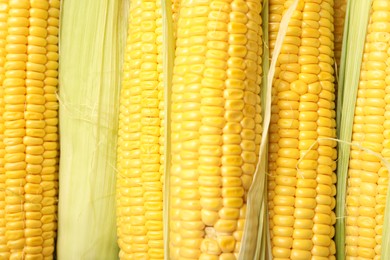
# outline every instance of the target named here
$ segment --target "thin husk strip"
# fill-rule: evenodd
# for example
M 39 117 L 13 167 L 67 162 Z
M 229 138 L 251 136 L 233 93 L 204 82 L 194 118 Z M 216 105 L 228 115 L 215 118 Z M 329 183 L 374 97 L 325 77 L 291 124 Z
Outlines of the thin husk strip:
M 255 249 L 259 242 L 262 244 L 267 242 L 263 242 L 253 235 L 254 234 L 253 230 L 258 230 L 258 234 L 264 234 L 266 225 L 259 225 L 258 220 L 261 220 L 265 216 L 260 216 L 260 212 L 265 212 L 266 208 L 266 194 L 267 190 L 266 177 L 267 152 L 268 138 L 268 134 L 271 117 L 272 87 L 273 79 L 275 74 L 276 64 L 288 28 L 288 24 L 298 4 L 299 0 L 295 0 L 284 15 L 283 15 L 272 56 L 270 67 L 268 71 L 267 81 L 263 83 L 263 88 L 266 87 L 266 92 L 265 103 L 262 103 L 262 110 L 264 110 L 263 125 L 263 129 L 258 161 L 253 181 L 248 194 L 248 204 L 246 220 L 241 246 L 240 252 L 238 260 L 259 259 L 261 251 L 257 253 Z M 273 259 L 270 255 L 268 259 Z
M 341 52 L 340 61 L 339 59 L 340 64 L 336 64 L 335 69 L 336 67 L 337 85 L 337 90 L 336 113 L 336 127 L 337 135 L 338 137 L 340 133 L 341 119 L 341 115 L 343 102 L 344 84 L 345 71 L 346 63 L 345 64 L 346 56 L 346 51 L 347 37 L 349 28 L 349 24 L 348 24 L 350 13 L 349 4 L 349 0 L 345 0 L 347 1 L 347 5 L 344 23 L 344 29 L 342 41 L 342 48 Z
M 267 191 L 262 192 L 265 196 L 261 203 L 261 210 L 259 216 L 258 223 L 257 240 L 254 259 L 262 260 L 267 259 L 268 255 L 266 255 L 270 253 L 270 244 L 268 232 L 269 232 L 268 211 L 267 200 Z M 263 43 L 263 53 L 262 60 L 263 76 L 262 81 L 264 86 L 268 79 L 268 74 L 270 62 L 269 45 L 268 25 L 269 19 L 269 0 L 264 0 L 263 2 L 262 17 L 263 21 L 262 25 L 263 37 L 262 39 Z M 262 166 L 265 173 L 269 172 L 268 171 L 268 151 L 268 138 L 266 139 L 267 145 L 265 151 L 260 159 L 263 165 Z M 266 104 L 267 88 L 263 87 L 262 86 L 260 95 L 261 97 L 261 104 Z M 262 108 L 262 118 L 264 118 L 266 110 Z M 267 189 L 267 183 L 263 186 Z
M 164 223 L 163 221 L 164 241 L 164 259 L 169 260 L 169 219 L 170 181 L 171 159 L 171 98 L 172 86 L 173 68 L 175 48 L 172 13 L 172 0 L 161 0 L 163 25 L 163 71 L 164 76 L 163 80 L 164 88 L 164 130 L 165 130 L 164 135 L 165 136 L 164 143 L 164 170 L 163 205 L 163 215 Z
M 337 259 L 341 260 L 345 259 L 345 218 L 346 210 L 345 205 L 347 181 L 350 152 L 350 145 L 352 134 L 352 130 L 360 73 L 365 40 L 371 5 L 371 0 L 349 1 L 347 7 L 347 18 L 345 22 L 345 28 L 342 53 L 341 58 L 338 96 L 340 100 L 337 109 L 343 111 L 338 115 L 339 129 L 339 139 L 338 154 L 337 177 L 336 215 L 336 232 L 335 236 L 336 250 L 336 255 Z
M 126 40 L 128 1 L 124 0 L 68 0 L 63 2 L 61 12 L 60 63 L 59 92 L 61 145 L 59 211 L 59 225 L 57 247 L 57 258 L 62 259 L 118 259 L 118 254 L 116 231 L 115 203 L 116 177 L 116 155 L 117 125 L 122 64 L 123 56 Z

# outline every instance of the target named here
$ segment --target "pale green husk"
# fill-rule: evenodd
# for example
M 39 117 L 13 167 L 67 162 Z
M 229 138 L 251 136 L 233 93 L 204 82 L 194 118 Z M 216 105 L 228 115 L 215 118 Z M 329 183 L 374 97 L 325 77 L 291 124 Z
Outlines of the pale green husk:
M 61 151 L 59 182 L 60 189 L 59 198 L 57 255 L 58 259 L 83 259 L 106 260 L 118 258 L 118 251 L 116 233 L 115 199 L 116 181 L 116 155 L 117 125 L 122 64 L 126 39 L 128 0 L 67 0 L 62 2 L 61 14 L 59 87 Z
M 337 259 L 341 260 L 345 259 L 345 206 L 347 182 L 348 169 L 350 153 L 350 145 L 352 134 L 352 129 L 361 67 L 363 53 L 371 5 L 371 0 L 348 1 L 345 24 L 342 54 L 340 64 L 340 70 L 338 90 L 338 96 L 339 100 L 337 109 L 342 112 L 337 114 L 337 121 L 340 125 L 338 126 L 339 132 L 338 160 L 337 171 L 337 186 L 336 219 L 336 234 L 335 238 Z
M 268 181 L 267 174 L 264 185 L 264 197 L 262 201 L 261 208 L 258 221 L 259 225 L 257 237 L 257 244 L 254 259 L 263 260 L 268 259 L 271 252 L 269 230 L 268 201 L 267 190 L 268 184 L 267 186 Z M 264 86 L 266 86 L 268 81 L 268 76 L 270 63 L 269 42 L 269 0 L 263 0 L 263 7 L 262 14 L 263 22 L 262 26 L 263 34 L 263 55 L 262 59 L 263 77 Z M 266 140 L 267 144 L 260 160 L 262 160 L 262 168 L 265 174 L 268 173 L 268 137 Z M 267 93 L 269 90 L 265 87 L 261 87 L 261 104 L 266 104 Z M 266 110 L 262 108 L 262 118 L 264 118 Z

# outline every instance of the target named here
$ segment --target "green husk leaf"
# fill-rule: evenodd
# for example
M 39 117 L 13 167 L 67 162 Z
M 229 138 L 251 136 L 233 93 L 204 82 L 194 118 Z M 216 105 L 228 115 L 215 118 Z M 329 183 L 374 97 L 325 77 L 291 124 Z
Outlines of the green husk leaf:
M 339 95 L 338 98 L 342 99 L 339 103 L 337 108 L 343 112 L 338 116 L 339 128 L 339 138 L 340 140 L 338 148 L 337 186 L 336 221 L 336 235 L 335 239 L 336 245 L 336 253 L 337 259 L 341 260 L 345 259 L 345 216 L 346 184 L 348 175 L 348 171 L 350 152 L 350 145 L 352 134 L 352 130 L 357 93 L 360 75 L 361 66 L 367 28 L 371 6 L 371 0 L 362 0 L 360 1 L 348 1 L 343 44 L 342 55 L 340 67 Z
M 165 150 L 164 157 L 164 195 L 163 199 L 164 203 L 163 210 L 164 223 L 163 227 L 164 231 L 164 259 L 169 260 L 169 221 L 170 181 L 171 159 L 171 105 L 172 85 L 173 69 L 175 48 L 172 13 L 172 0 L 161 0 L 163 25 L 163 51 L 164 93 L 164 112 L 165 116 L 164 125 L 165 132 L 164 146 Z
M 340 64 L 336 64 L 336 71 L 338 65 L 339 67 L 338 75 L 337 90 L 336 112 L 336 126 L 337 136 L 339 136 L 341 123 L 341 115 L 343 102 L 344 86 L 345 69 L 346 65 L 345 63 L 346 55 L 347 34 L 349 29 L 348 22 L 350 14 L 349 5 L 349 0 L 347 0 L 347 5 L 345 17 L 344 28 L 342 43 L 342 51 L 340 59 Z
M 124 0 L 68 0 L 63 2 L 61 12 L 59 86 L 61 149 L 60 169 L 57 255 L 58 259 L 102 259 L 106 260 L 118 258 L 118 251 L 116 233 L 115 198 L 116 182 L 116 160 L 117 126 L 122 63 L 126 40 L 128 1 Z

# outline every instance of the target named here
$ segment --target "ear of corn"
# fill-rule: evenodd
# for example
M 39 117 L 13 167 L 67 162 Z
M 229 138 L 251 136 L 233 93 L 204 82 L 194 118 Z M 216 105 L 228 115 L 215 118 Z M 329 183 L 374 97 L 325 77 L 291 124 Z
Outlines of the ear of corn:
M 0 173 L 1 177 L 0 210 L 0 258 L 5 259 L 52 259 L 57 225 L 56 221 L 58 182 L 57 172 L 58 168 L 57 99 L 55 94 L 57 90 L 58 44 L 59 8 L 61 3 L 57 0 L 33 1 L 19 0 L 0 1 L 0 29 L 1 33 L 0 46 L 0 83 L 1 87 L 0 102 L 1 125 L 0 136 Z
M 238 257 L 245 219 L 247 194 L 251 184 L 257 160 L 261 134 L 260 97 L 262 43 L 261 38 L 261 4 L 257 1 L 181 1 L 177 27 L 176 54 L 172 90 L 172 162 L 170 186 L 170 259 L 234 259 Z
M 390 168 L 387 143 L 388 131 L 388 114 L 386 110 L 388 106 L 387 88 L 388 82 L 388 62 L 389 54 L 388 50 L 389 36 L 388 29 L 389 25 L 390 3 L 386 1 L 374 0 L 361 3 L 350 2 L 348 23 L 349 23 L 345 59 L 344 94 L 348 86 L 348 95 L 344 95 L 341 120 L 343 124 L 339 134 L 343 141 L 352 141 L 352 147 L 340 144 L 340 161 L 338 171 L 338 177 L 340 181 L 339 189 L 343 191 L 346 187 L 346 194 L 340 193 L 338 215 L 345 217 L 345 222 L 341 219 L 337 227 L 337 231 L 340 259 L 346 258 L 381 259 L 388 259 L 390 251 L 388 248 L 389 238 L 388 224 L 386 220 L 389 215 L 388 172 Z
M 323 257 L 333 259 L 335 254 L 335 245 L 333 241 L 335 217 L 333 210 L 335 206 L 335 176 L 336 142 L 330 139 L 336 137 L 335 126 L 333 60 L 333 1 L 306 1 L 300 0 L 291 18 L 276 66 L 273 94 L 272 118 L 270 131 L 269 168 L 271 177 L 269 186 L 270 221 L 272 241 L 272 253 L 274 258 L 306 259 Z M 270 18 L 274 23 L 270 24 L 270 47 L 275 49 L 275 35 L 281 30 L 280 21 L 294 1 L 271 1 Z
M 60 51 L 61 55 L 60 64 L 60 91 L 59 96 L 60 106 L 61 154 L 60 172 L 59 229 L 57 244 L 57 259 L 117 259 L 118 252 L 115 223 L 116 152 L 117 134 L 117 123 L 120 82 L 126 39 L 128 1 L 116 0 L 97 0 L 78 1 L 68 0 L 63 2 L 62 10 Z
M 339 137 L 341 141 L 338 146 L 337 190 L 339 191 L 337 195 L 336 214 L 337 218 L 336 227 L 336 233 L 337 259 L 345 259 L 346 253 L 346 242 L 345 238 L 346 232 L 345 228 L 346 224 L 346 217 L 347 211 L 346 204 L 348 167 L 351 152 L 351 148 L 349 144 L 343 142 L 350 142 L 352 139 L 352 133 L 356 101 L 358 90 L 360 73 L 363 56 L 363 51 L 365 48 L 365 42 L 359 39 L 365 39 L 367 31 L 367 25 L 369 20 L 371 0 L 358 2 L 354 1 L 348 1 L 346 13 L 346 23 L 349 24 L 345 31 L 344 37 L 345 46 L 344 44 L 341 56 L 340 73 L 338 85 L 340 102 L 338 104 L 338 110 L 341 112 L 337 121 L 342 123 L 339 127 Z
M 164 169 L 163 164 L 164 152 L 164 108 L 162 34 L 162 13 L 161 0 L 151 1 L 137 0 L 130 3 L 128 36 L 125 59 L 123 84 L 121 92 L 121 104 L 120 109 L 118 153 L 118 196 L 117 205 L 119 246 L 121 250 L 119 255 L 121 259 L 164 259 L 163 242 L 163 175 Z

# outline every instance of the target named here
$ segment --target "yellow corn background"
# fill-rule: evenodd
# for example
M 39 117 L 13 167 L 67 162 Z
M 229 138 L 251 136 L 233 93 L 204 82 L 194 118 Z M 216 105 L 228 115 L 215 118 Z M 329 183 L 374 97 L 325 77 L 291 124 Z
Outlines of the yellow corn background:
M 336 138 L 335 123 L 335 107 L 333 55 L 334 44 L 333 25 L 334 5 L 333 0 L 320 0 L 316 1 L 300 0 L 289 24 L 277 62 L 273 87 L 272 114 L 270 130 L 269 159 L 269 174 L 268 193 L 272 254 L 275 259 L 335 259 L 335 245 L 332 239 L 335 231 L 333 226 L 336 220 L 333 210 L 335 206 L 335 197 L 336 142 L 328 138 Z M 275 46 L 276 38 L 282 17 L 294 1 L 286 0 L 270 0 L 270 18 L 269 33 L 271 51 Z
M 53 259 L 54 247 L 56 235 L 56 220 L 58 184 L 58 123 L 57 112 L 58 106 L 56 94 L 57 90 L 58 48 L 58 33 L 60 0 L 10 0 L 0 2 L 0 111 L 1 115 L 0 130 L 0 259 Z

